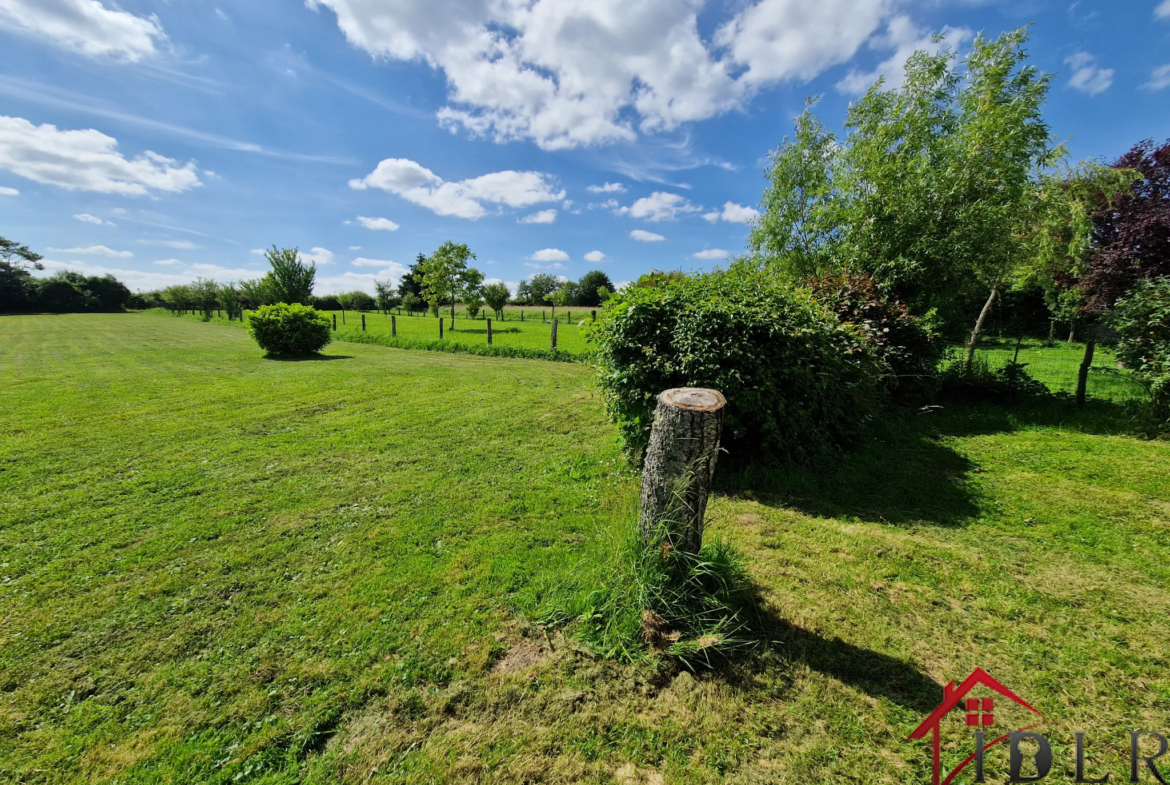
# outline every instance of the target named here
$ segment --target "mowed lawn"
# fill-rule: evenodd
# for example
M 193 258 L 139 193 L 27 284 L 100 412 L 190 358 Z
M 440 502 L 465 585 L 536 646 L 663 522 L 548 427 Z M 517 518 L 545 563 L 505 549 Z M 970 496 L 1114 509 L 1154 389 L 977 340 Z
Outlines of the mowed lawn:
M 1072 731 L 1088 732 L 1090 774 L 1125 779 L 1130 729 L 1170 730 L 1170 444 L 1133 438 L 1115 409 L 953 407 L 888 423 L 857 452 L 815 469 L 722 474 L 709 513 L 711 536 L 726 536 L 741 550 L 761 595 L 757 648 L 732 665 L 692 676 L 655 659 L 626 664 L 596 659 L 566 630 L 539 627 L 567 596 L 605 585 L 614 546 L 636 513 L 637 481 L 622 465 L 585 366 L 412 351 L 337 342 L 320 361 L 266 361 L 240 328 L 146 315 L 0 317 L 0 782 L 317 782 L 928 783 L 929 744 L 904 738 L 942 698 L 943 685 L 981 666 L 1043 712 L 1057 757 L 1052 778 L 1070 779 Z M 960 728 L 944 740 L 947 770 L 969 753 Z M 1000 782 L 1007 767 L 999 750 L 988 763 Z

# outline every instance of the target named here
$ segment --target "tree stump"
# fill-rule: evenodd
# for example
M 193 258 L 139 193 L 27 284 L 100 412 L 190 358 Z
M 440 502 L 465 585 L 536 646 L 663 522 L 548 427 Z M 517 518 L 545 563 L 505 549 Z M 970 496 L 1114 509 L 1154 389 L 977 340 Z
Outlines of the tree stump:
M 697 554 L 702 546 L 704 516 L 719 448 L 726 398 L 716 390 L 697 388 L 676 388 L 664 391 L 659 396 L 650 440 L 644 461 L 641 494 L 640 526 L 643 543 L 648 545 L 661 527 L 665 525 L 673 547 Z

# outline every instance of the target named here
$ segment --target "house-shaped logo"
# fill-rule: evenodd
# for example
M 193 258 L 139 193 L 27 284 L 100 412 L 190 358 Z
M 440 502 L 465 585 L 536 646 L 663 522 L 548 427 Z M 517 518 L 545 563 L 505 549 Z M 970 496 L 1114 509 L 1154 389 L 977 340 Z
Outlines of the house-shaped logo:
M 986 728 L 994 725 L 994 698 L 965 698 L 976 686 L 982 686 L 1027 709 L 1039 717 L 1044 715 L 980 668 L 976 668 L 957 688 L 953 680 L 944 687 L 944 700 L 907 738 L 914 740 L 920 739 L 930 733 L 932 737 L 933 767 L 932 785 L 949 785 L 956 775 L 976 758 L 975 752 L 963 761 L 943 779 L 940 779 L 940 726 L 943 719 L 962 701 L 966 712 L 966 725 L 978 728 Z M 983 745 L 984 751 L 1011 737 L 1009 732 Z M 1016 730 L 1023 731 L 1038 727 L 1043 721 Z

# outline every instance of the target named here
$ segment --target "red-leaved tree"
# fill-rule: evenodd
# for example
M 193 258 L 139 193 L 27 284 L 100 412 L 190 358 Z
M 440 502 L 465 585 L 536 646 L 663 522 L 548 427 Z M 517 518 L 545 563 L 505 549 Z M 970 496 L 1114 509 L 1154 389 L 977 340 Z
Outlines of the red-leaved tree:
M 1096 250 L 1087 261 L 1083 284 L 1090 296 L 1089 310 L 1105 310 L 1124 296 L 1140 281 L 1170 276 L 1170 140 L 1157 148 L 1151 139 L 1136 145 L 1111 166 L 1135 170 L 1141 175 L 1130 191 L 1100 210 L 1094 218 L 1094 238 Z

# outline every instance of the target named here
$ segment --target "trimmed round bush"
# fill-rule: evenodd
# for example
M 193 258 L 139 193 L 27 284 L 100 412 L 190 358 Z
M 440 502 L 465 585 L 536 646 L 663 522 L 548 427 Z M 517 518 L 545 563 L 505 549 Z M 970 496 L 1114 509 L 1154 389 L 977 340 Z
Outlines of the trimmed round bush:
M 731 460 L 807 461 L 832 452 L 855 439 L 880 405 L 880 370 L 873 347 L 855 327 L 842 323 L 804 287 L 788 285 L 761 271 L 736 266 L 727 271 L 657 280 L 653 286 L 627 287 L 615 296 L 590 332 L 601 390 L 610 415 L 619 428 L 628 455 L 639 461 L 649 436 L 656 396 L 665 389 L 686 386 L 717 388 L 728 398 L 722 442 Z
M 272 356 L 306 355 L 318 352 L 331 341 L 331 320 L 311 306 L 280 303 L 262 306 L 250 314 L 246 328 L 262 349 Z

